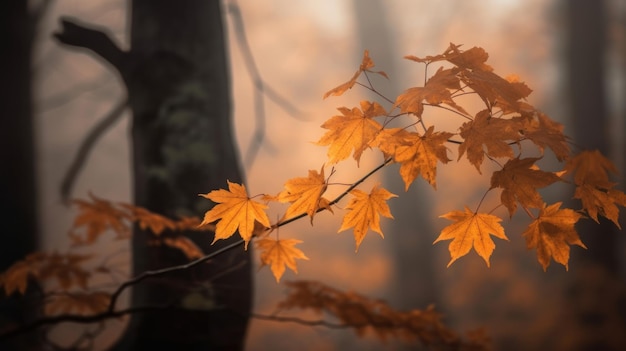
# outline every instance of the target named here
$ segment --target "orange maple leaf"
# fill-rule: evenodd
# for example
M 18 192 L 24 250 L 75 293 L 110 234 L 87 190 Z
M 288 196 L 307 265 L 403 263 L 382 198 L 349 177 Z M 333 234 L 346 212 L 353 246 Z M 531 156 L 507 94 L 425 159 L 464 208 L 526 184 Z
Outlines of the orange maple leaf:
M 198 259 L 204 256 L 204 253 L 201 248 L 197 245 L 189 238 L 185 236 L 181 235 L 177 235 L 172 237 L 165 237 L 161 240 L 165 245 L 179 250 L 190 260 Z
M 342 114 L 342 116 L 334 116 L 322 124 L 322 128 L 329 129 L 316 144 L 321 145 L 330 145 L 328 152 L 329 162 L 336 163 L 347 158 L 354 149 L 354 158 L 358 165 L 363 152 L 375 138 L 377 133 L 382 129 L 382 125 L 371 118 L 384 115 L 387 113 L 381 105 L 375 102 L 361 101 L 361 109 L 356 107 L 351 110 L 344 107 L 338 109 Z
M 354 226 L 354 234 L 356 242 L 356 251 L 357 251 L 369 228 L 378 233 L 384 238 L 384 235 L 380 227 L 380 215 L 389 218 L 393 217 L 385 200 L 398 196 L 377 185 L 374 186 L 369 194 L 357 189 L 350 190 L 350 194 L 354 196 L 349 202 L 345 209 L 351 210 L 344 216 L 341 227 L 338 232 L 341 232 Z
M 574 197 L 581 200 L 583 208 L 594 221 L 599 222 L 598 218 L 598 214 L 602 215 L 613 222 L 617 227 L 621 229 L 619 222 L 619 210 L 618 205 L 623 207 L 626 206 L 626 196 L 622 191 L 612 188 L 617 184 L 609 180 L 609 172 L 614 173 L 618 173 L 614 164 L 597 150 L 593 151 L 583 151 L 572 158 L 566 163 L 565 170 L 568 174 L 573 173 L 576 186 Z
M 539 112 L 536 113 L 537 119 L 532 118 L 518 117 L 523 119 L 521 130 L 524 138 L 532 141 L 540 150 L 543 154 L 545 147 L 549 147 L 553 152 L 559 161 L 563 161 L 569 157 L 570 151 L 569 145 L 567 143 L 568 139 L 563 132 L 564 126 L 561 124 L 552 120 L 545 114 Z
M 461 89 L 460 81 L 456 74 L 458 73 L 458 69 L 444 69 L 441 67 L 426 83 L 423 87 L 416 87 L 410 88 L 398 96 L 394 104 L 394 108 L 399 106 L 402 113 L 411 113 L 419 117 L 422 115 L 424 108 L 423 100 L 430 104 L 438 105 L 444 103 L 464 114 L 468 114 L 462 107 L 456 104 L 452 98 L 452 93 Z
M 484 155 L 483 144 L 486 148 L 486 153 L 492 157 L 502 157 L 513 158 L 513 151 L 508 142 L 513 141 L 518 141 L 520 138 L 518 124 L 516 120 L 491 117 L 489 110 L 482 110 L 476 116 L 474 120 L 463 124 L 460 129 L 460 136 L 464 138 L 463 142 L 459 147 L 459 160 L 467 150 L 467 158 L 476 168 L 480 173 L 480 167 L 484 159 Z
M 236 230 L 239 230 L 240 237 L 244 238 L 246 250 L 255 228 L 255 220 L 266 227 L 270 227 L 270 223 L 269 219 L 264 211 L 268 206 L 255 201 L 248 197 L 245 186 L 227 181 L 229 187 L 228 191 L 223 189 L 215 190 L 207 194 L 199 194 L 203 197 L 218 203 L 210 210 L 206 212 L 201 225 L 209 224 L 219 219 L 215 229 L 215 235 L 213 243 L 220 239 L 226 239 L 233 235 Z
M 279 282 L 285 271 L 285 266 L 297 273 L 296 259 L 302 259 L 309 260 L 302 251 L 294 247 L 297 244 L 301 243 L 301 240 L 291 239 L 276 239 L 278 240 L 264 238 L 256 240 L 257 248 L 261 249 L 260 256 L 262 266 L 269 265 L 272 272 L 277 282 Z
M 537 169 L 534 163 L 540 158 L 526 158 L 524 159 L 516 158 L 509 160 L 500 171 L 496 171 L 492 174 L 491 181 L 491 188 L 503 188 L 501 195 L 501 202 L 508 210 L 511 217 L 517 209 L 517 201 L 526 208 L 541 208 L 544 204 L 543 200 L 537 190 L 539 188 L 545 187 L 561 179 L 553 173 L 544 171 Z
M 22 260 L 16 262 L 6 269 L 6 271 L 0 275 L 0 286 L 3 286 L 4 290 L 6 296 L 10 296 L 13 292 L 17 291 L 22 294 L 24 294 L 28 285 L 29 278 L 37 278 L 39 270 L 39 264 L 41 260 L 45 259 L 45 253 L 36 252 L 28 255 Z
M 73 242 L 73 245 L 81 245 L 90 244 L 96 241 L 107 230 L 112 230 L 117 234 L 118 238 L 128 238 L 131 233 L 131 229 L 128 223 L 131 219 L 131 216 L 123 210 L 116 207 L 113 203 L 99 198 L 92 194 L 88 194 L 92 201 L 80 200 L 73 200 L 73 204 L 77 205 L 79 213 L 75 218 L 71 229 L 69 235 Z M 84 233 L 78 230 L 83 227 L 85 227 Z
M 312 224 L 315 213 L 321 208 L 326 208 L 330 210 L 327 200 L 321 197 L 327 188 L 327 182 L 324 175 L 324 167 L 322 167 L 320 172 L 310 169 L 308 177 L 304 177 L 292 178 L 285 183 L 284 189 L 277 197 L 279 202 L 291 202 L 291 205 L 287 208 L 284 218 L 288 219 L 304 213 L 308 214 Z
M 154 234 L 158 236 L 166 229 L 172 230 L 176 228 L 176 224 L 170 219 L 162 215 L 150 211 L 144 208 L 135 206 L 130 204 L 119 204 L 121 206 L 129 211 L 131 215 L 131 220 L 138 223 L 140 228 L 143 230 L 149 229 Z
M 366 71 L 384 76 L 386 78 L 388 78 L 385 72 L 381 71 L 371 71 L 370 68 L 373 68 L 375 65 L 373 61 L 369 56 L 369 51 L 365 49 L 363 58 L 359 68 L 350 80 L 336 87 L 325 93 L 323 97 L 324 99 L 331 95 L 338 96 L 342 95 L 346 91 L 352 88 L 361 74 Z
M 577 245 L 586 249 L 574 227 L 576 222 L 583 216 L 572 209 L 560 209 L 561 202 L 547 206 L 545 205 L 540 211 L 539 215 L 528 227 L 522 235 L 526 238 L 526 244 L 529 249 L 536 248 L 539 263 L 543 266 L 544 272 L 550 264 L 551 258 L 568 268 L 568 264 L 570 252 L 570 245 Z
M 496 74 L 490 71 L 482 70 L 464 70 L 461 74 L 461 80 L 465 83 L 481 97 L 487 107 L 495 106 L 500 108 L 504 113 L 517 112 L 521 111 L 521 106 L 526 106 L 519 101 L 528 96 L 532 91 L 527 85 L 521 82 L 510 82 Z
M 438 237 L 433 244 L 443 240 L 452 240 L 449 246 L 449 250 L 451 255 L 451 260 L 448 264 L 448 268 L 455 260 L 465 255 L 474 247 L 475 251 L 483 258 L 488 266 L 490 266 L 489 258 L 495 248 L 495 244 L 489 235 L 493 235 L 501 239 L 509 240 L 504 233 L 504 229 L 500 224 L 501 218 L 490 214 L 480 213 L 475 213 L 465 206 L 465 211 L 452 211 L 439 217 L 455 221 L 443 229 Z
M 450 161 L 447 155 L 447 149 L 443 144 L 454 134 L 446 132 L 434 132 L 434 128 L 432 125 L 422 137 L 416 133 L 407 133 L 404 139 L 404 145 L 400 145 L 395 148 L 394 161 L 401 163 L 399 172 L 405 184 L 405 191 L 409 189 L 410 184 L 421 174 L 424 179 L 436 189 L 436 179 L 437 161 L 444 163 L 444 164 Z

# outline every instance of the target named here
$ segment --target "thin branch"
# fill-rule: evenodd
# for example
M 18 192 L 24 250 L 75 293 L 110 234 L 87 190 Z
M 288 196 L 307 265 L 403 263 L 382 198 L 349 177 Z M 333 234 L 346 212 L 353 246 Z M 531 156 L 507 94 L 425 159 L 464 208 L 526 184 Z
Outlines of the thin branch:
M 63 179 L 61 187 L 61 196 L 64 202 L 67 202 L 71 194 L 73 186 L 77 177 L 82 169 L 94 145 L 106 131 L 112 127 L 122 114 L 127 106 L 128 102 L 125 98 L 119 102 L 113 109 L 94 126 L 84 139 Z
M 264 100 L 264 96 L 272 100 L 289 114 L 297 118 L 304 115 L 296 106 L 290 103 L 288 99 L 284 98 L 268 85 L 264 81 L 256 64 L 253 54 L 246 36 L 246 33 L 240 9 L 236 1 L 233 0 L 229 2 L 228 7 L 232 17 L 238 46 L 242 54 L 246 68 L 255 88 L 254 97 L 255 117 L 256 125 L 251 144 L 246 152 L 244 163 L 247 169 L 251 167 L 265 138 L 266 122 Z
M 127 288 L 132 286 L 148 278 L 167 274 L 192 268 L 210 260 L 211 259 L 236 247 L 244 244 L 244 240 L 242 239 L 221 248 L 213 252 L 195 260 L 185 264 L 169 267 L 157 270 L 146 271 L 139 275 L 123 283 L 115 290 L 111 296 L 111 300 L 109 305 L 108 312 L 113 313 L 117 301 L 122 292 Z
M 250 317 L 255 318 L 261 320 L 279 322 L 285 322 L 294 323 L 302 325 L 314 327 L 315 326 L 321 326 L 333 329 L 345 329 L 355 327 L 351 325 L 339 324 L 330 322 L 323 320 L 308 320 L 296 317 L 287 317 L 271 315 L 267 315 L 255 313 L 251 313 Z
M 336 198 L 329 202 L 328 206 L 331 206 L 337 203 L 351 191 L 363 182 L 372 175 L 385 166 L 393 160 L 393 158 L 387 158 L 383 163 L 372 170 L 354 183 L 338 196 Z M 279 227 L 295 221 L 306 216 L 308 213 L 303 213 L 299 215 L 286 220 L 282 222 L 277 223 L 274 227 Z M 317 208 L 316 213 L 323 211 L 326 208 Z

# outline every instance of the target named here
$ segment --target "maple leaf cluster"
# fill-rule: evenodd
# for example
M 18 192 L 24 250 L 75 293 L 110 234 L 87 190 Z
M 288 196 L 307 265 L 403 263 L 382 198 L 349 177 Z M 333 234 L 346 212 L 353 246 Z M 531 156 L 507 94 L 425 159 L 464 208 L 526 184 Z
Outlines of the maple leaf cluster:
M 423 310 L 397 311 L 382 300 L 369 298 L 352 291 L 345 292 L 316 281 L 285 282 L 288 288 L 287 296 L 278 306 L 278 310 L 309 309 L 319 314 L 326 313 L 336 318 L 342 327 L 352 328 L 360 337 L 371 330 L 375 336 L 384 341 L 391 337 L 402 338 L 409 341 L 417 340 L 429 349 L 438 350 L 489 350 L 488 339 L 481 331 L 470 331 L 464 338 L 446 327 L 441 320 L 441 316 L 432 305 Z
M 108 232 L 113 233 L 116 239 L 128 239 L 132 232 L 132 225 L 137 224 L 139 228 L 153 234 L 148 245 L 163 245 L 179 250 L 190 260 L 198 259 L 206 255 L 194 242 L 182 234 L 183 231 L 215 231 L 215 225 L 201 225 L 201 219 L 193 217 L 184 217 L 174 220 L 140 207 L 125 203 L 114 203 L 90 194 L 89 200 L 74 200 L 73 203 L 79 211 L 68 234 L 73 246 L 68 252 L 35 252 L 16 262 L 0 275 L 0 285 L 6 296 L 16 293 L 24 294 L 32 281 L 38 282 L 44 290 L 44 305 L 43 310 L 46 315 L 69 313 L 87 314 L 103 312 L 108 308 L 111 295 L 105 291 L 93 290 L 89 281 L 97 274 L 112 276 L 116 270 L 105 260 L 99 263 L 93 263 L 94 255 L 73 252 L 72 249 L 79 249 L 93 244 Z
M 355 187 L 381 167 L 394 163 L 400 164 L 399 173 L 406 190 L 420 177 L 436 189 L 437 168 L 452 161 L 455 151 L 457 161 L 466 160 L 480 173 L 486 160 L 500 168 L 491 173 L 491 183 L 484 196 L 499 192 L 500 203 L 511 217 L 521 208 L 530 218 L 530 225 L 521 233 L 530 249 L 536 249 L 539 263 L 546 270 L 552 258 L 567 268 L 571 244 L 585 248 L 574 226 L 585 214 L 598 222 L 598 216 L 606 217 L 618 226 L 619 206 L 626 206 L 626 197 L 609 179 L 609 173 L 615 173 L 615 166 L 597 151 L 583 151 L 573 156 L 562 125 L 554 121 L 526 101 L 532 90 L 515 76 L 500 77 L 487 62 L 488 54 L 478 46 L 465 51 L 452 43 L 442 54 L 423 57 L 405 56 L 409 60 L 428 66 L 435 64 L 441 65 L 421 86 L 408 88 L 394 100 L 381 95 L 371 84 L 368 74 L 376 73 L 388 79 L 384 72 L 371 70 L 376 66 L 366 50 L 358 70 L 348 81 L 327 92 L 323 97 L 340 96 L 358 84 L 382 97 L 382 102 L 364 100 L 356 107 L 338 107 L 339 114 L 331 117 L 320 126 L 326 130 L 316 144 L 328 147 L 328 165 L 334 165 L 352 157 L 358 166 L 365 150 L 378 149 L 383 157 L 383 164 L 350 186 L 332 201 L 323 196 L 330 184 L 322 166 L 321 171 L 310 170 L 308 176 L 289 179 L 279 195 L 258 194 L 258 201 L 248 195 L 243 185 L 228 183 L 229 190 L 217 190 L 201 195 L 219 204 L 206 213 L 203 224 L 216 224 L 215 240 L 228 238 L 238 230 L 246 245 L 254 237 L 260 237 L 261 260 L 263 265 L 269 265 L 278 282 L 287 267 L 296 272 L 296 259 L 307 259 L 304 253 L 294 247 L 301 240 L 265 238 L 276 228 L 307 215 L 312 223 L 316 212 L 332 209 L 344 196 L 350 195 L 339 232 L 353 228 L 357 251 L 369 229 L 383 236 L 379 216 L 393 218 L 386 201 L 397 196 L 380 186 L 375 186 L 367 193 Z M 496 245 L 491 236 L 508 241 L 501 217 L 494 213 L 497 207 L 489 211 L 481 210 L 482 200 L 472 209 L 467 205 L 463 211 L 455 210 L 440 216 L 453 222 L 442 230 L 435 242 L 449 240 L 450 264 L 474 249 L 488 266 Z M 559 182 L 569 182 L 572 175 L 576 188 L 574 197 L 581 200 L 582 209 L 561 208 L 562 203 L 546 204 L 539 190 Z M 430 112 L 448 113 L 460 119 L 456 129 L 440 130 L 426 119 Z M 270 202 L 290 203 L 281 220 L 270 224 L 266 211 Z M 548 149 L 564 167 L 560 170 L 548 171 L 538 166 Z M 459 103 L 461 97 L 475 96 L 484 107 L 472 115 Z M 410 116 L 413 122 L 401 128 L 388 126 L 400 116 Z M 357 83 L 362 74 L 366 77 L 367 84 Z

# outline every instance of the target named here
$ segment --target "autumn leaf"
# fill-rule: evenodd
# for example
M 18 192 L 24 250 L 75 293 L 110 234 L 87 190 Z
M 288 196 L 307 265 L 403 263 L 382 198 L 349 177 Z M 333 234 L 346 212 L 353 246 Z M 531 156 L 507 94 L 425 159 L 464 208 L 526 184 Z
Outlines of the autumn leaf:
M 379 71 L 371 71 L 370 69 L 374 67 L 375 65 L 373 61 L 369 56 L 369 51 L 365 50 L 361 65 L 358 70 L 349 81 L 338 86 L 325 93 L 323 97 L 325 99 L 329 96 L 333 95 L 336 96 L 340 96 L 346 91 L 352 88 L 356 82 L 361 73 L 365 72 L 369 72 L 381 75 L 388 78 L 385 72 Z
M 86 290 L 88 280 L 91 276 L 91 272 L 85 269 L 84 262 L 92 257 L 90 255 L 86 255 L 67 253 L 62 254 L 54 252 L 43 256 L 39 264 L 38 271 L 36 275 L 40 281 L 50 279 L 54 279 L 58 282 L 61 289 L 66 290 L 76 286 Z
M 431 305 L 424 309 L 400 310 L 395 309 L 383 300 L 365 296 L 353 291 L 343 291 L 316 281 L 294 281 L 285 283 L 288 289 L 286 298 L 278 304 L 278 310 L 306 309 L 336 318 L 342 326 L 353 328 L 357 335 L 362 336 L 368 331 L 373 331 L 378 338 L 383 341 L 388 340 L 390 336 L 408 340 L 417 340 L 430 349 L 463 350 L 485 351 L 489 349 L 487 338 L 476 333 L 468 336 L 467 340 L 458 336 L 456 332 L 447 328 L 442 321 L 442 315 Z
M 342 116 L 335 116 L 323 123 L 321 127 L 330 130 L 316 143 L 321 146 L 330 145 L 328 152 L 329 162 L 336 163 L 349 157 L 354 149 L 353 156 L 358 165 L 363 152 L 374 139 L 377 133 L 382 129 L 382 125 L 372 119 L 373 117 L 385 115 L 386 111 L 381 105 L 375 102 L 361 101 L 361 108 L 354 108 L 351 110 L 344 107 L 338 109 L 342 114 Z
M 161 239 L 164 245 L 180 250 L 189 260 L 193 260 L 201 258 L 205 255 L 201 248 L 197 245 L 189 238 L 185 236 L 181 235 L 177 235 L 172 237 L 165 237 Z
M 583 151 L 572 158 L 566 163 L 565 170 L 569 175 L 573 173 L 576 186 L 574 197 L 581 200 L 583 208 L 594 221 L 599 222 L 598 215 L 601 215 L 610 220 L 620 229 L 619 221 L 619 210 L 618 206 L 626 207 L 626 196 L 621 190 L 613 189 L 616 184 L 609 180 L 609 173 L 618 173 L 614 164 L 597 150 L 593 151 Z
M 405 191 L 409 189 L 410 184 L 421 174 L 424 179 L 436 189 L 436 178 L 437 162 L 448 163 L 450 160 L 447 155 L 447 149 L 443 144 L 454 134 L 446 132 L 434 132 L 434 128 L 432 125 L 422 137 L 416 133 L 409 133 L 405 138 L 405 144 L 395 147 L 394 161 L 401 163 L 400 174 L 405 184 Z
M 52 295 L 46 298 L 44 309 L 44 314 L 48 316 L 58 314 L 75 313 L 81 315 L 87 315 L 100 313 L 104 312 L 108 309 L 110 301 L 110 294 L 103 292 L 70 292 L 66 293 Z
M 321 208 L 328 208 L 328 201 L 323 201 L 322 195 L 325 191 L 327 187 L 327 183 L 324 174 L 324 167 L 322 167 L 320 172 L 310 169 L 308 177 L 300 177 L 291 179 L 286 182 L 284 186 L 284 190 L 278 194 L 278 200 L 283 203 L 290 202 L 291 204 L 287 209 L 285 215 L 285 220 L 305 213 L 309 216 L 312 224 L 315 213 Z
M 3 286 L 4 290 L 6 296 L 10 296 L 13 292 L 17 291 L 21 294 L 24 294 L 27 288 L 29 279 L 32 278 L 37 278 L 38 272 L 38 263 L 44 257 L 44 253 L 31 253 L 22 260 L 16 262 L 6 269 L 6 271 L 0 275 L 0 285 Z
M 508 209 L 510 216 L 512 216 L 516 210 L 518 201 L 523 207 L 530 208 L 541 208 L 544 203 L 537 189 L 545 187 L 561 179 L 552 172 L 546 172 L 536 168 L 534 164 L 540 158 L 515 158 L 507 161 L 502 170 L 493 172 L 491 179 L 491 188 L 502 188 L 501 201 Z
M 143 208 L 128 204 L 121 204 L 120 206 L 128 210 L 132 216 L 131 220 L 139 224 L 140 229 L 144 230 L 148 229 L 157 236 L 161 234 L 166 229 L 172 230 L 176 228 L 176 224 L 171 219 Z
M 266 227 L 270 227 L 269 219 L 264 211 L 268 206 L 255 201 L 249 198 L 244 185 L 242 185 L 228 181 L 229 190 L 219 189 L 206 194 L 199 195 L 217 203 L 212 209 L 206 212 L 201 225 L 207 224 L 219 220 L 216 226 L 213 243 L 220 239 L 226 239 L 233 235 L 237 229 L 239 233 L 245 242 L 246 249 L 254 231 L 255 225 L 255 221 L 257 221 Z
M 130 215 L 122 209 L 117 208 L 114 204 L 90 194 L 91 201 L 81 200 L 73 200 L 73 204 L 77 206 L 79 213 L 75 218 L 71 229 L 69 235 L 74 245 L 84 245 L 93 243 L 103 234 L 108 230 L 111 230 L 117 234 L 118 238 L 129 238 L 131 229 L 127 222 L 131 220 Z M 80 230 L 84 227 L 84 231 Z
M 565 171 L 569 174 L 574 174 L 574 181 L 576 185 L 589 184 L 604 188 L 610 188 L 613 184 L 609 179 L 609 173 L 618 174 L 617 169 L 613 162 L 604 156 L 597 150 L 587 150 L 579 153 L 566 162 Z
M 531 118 L 518 117 L 523 119 L 521 131 L 522 131 L 523 137 L 533 142 L 540 150 L 543 153 L 546 147 L 550 148 L 560 162 L 569 157 L 570 151 L 569 145 L 567 144 L 568 139 L 563 132 L 564 126 L 561 124 L 552 120 L 547 115 L 540 113 L 536 113 L 537 119 Z
M 490 71 L 482 70 L 464 70 L 461 75 L 461 80 L 482 98 L 488 108 L 495 106 L 500 108 L 505 114 L 513 112 L 520 111 L 520 100 L 528 96 L 533 91 L 521 82 L 510 82 L 496 74 Z
M 426 83 L 423 87 L 413 87 L 408 89 L 397 97 L 393 107 L 400 107 L 401 113 L 411 113 L 421 118 L 424 108 L 424 101 L 429 104 L 438 105 L 444 103 L 448 105 L 463 114 L 468 114 L 463 108 L 455 103 L 452 97 L 452 93 L 461 89 L 460 81 L 457 76 L 458 70 L 454 69 L 444 69 L 441 67 Z
M 294 239 L 281 239 L 277 240 L 266 238 L 256 240 L 257 249 L 260 249 L 260 258 L 263 266 L 270 265 L 270 268 L 278 284 L 285 270 L 285 266 L 297 273 L 296 259 L 302 259 L 309 260 L 302 251 L 294 247 L 297 244 L 301 243 L 302 241 Z
M 520 137 L 519 132 L 518 124 L 515 120 L 498 118 L 491 117 L 489 110 L 483 110 L 478 113 L 473 121 L 467 122 L 462 125 L 460 129 L 460 136 L 464 138 L 463 142 L 459 147 L 459 160 L 467 150 L 467 158 L 476 168 L 480 173 L 480 167 L 484 159 L 485 152 L 482 146 L 486 147 L 487 154 L 492 157 L 500 157 L 513 158 L 514 154 L 512 149 L 509 145 L 509 141 L 518 141 Z
M 489 235 L 493 235 L 501 239 L 509 240 L 504 233 L 504 229 L 500 224 L 502 218 L 489 214 L 479 213 L 475 213 L 466 207 L 464 211 L 453 211 L 441 216 L 454 222 L 454 223 L 444 228 L 434 243 L 444 240 L 452 240 L 449 246 L 449 250 L 451 255 L 451 260 L 448 264 L 448 267 L 457 259 L 467 254 L 472 247 L 485 261 L 488 267 L 490 264 L 489 259 L 495 247 L 495 244 Z
M 380 215 L 389 218 L 393 217 L 385 200 L 398 196 L 391 193 L 382 187 L 374 186 L 369 194 L 357 189 L 350 190 L 350 194 L 353 196 L 346 207 L 349 211 L 344 217 L 341 227 L 338 232 L 341 232 L 354 226 L 354 234 L 356 242 L 356 251 L 357 251 L 369 228 L 384 237 L 380 224 Z
M 570 252 L 570 245 L 577 245 L 586 249 L 574 227 L 576 222 L 583 216 L 572 209 L 560 209 L 561 202 L 559 202 L 548 206 L 544 206 L 540 211 L 539 215 L 528 227 L 522 235 L 526 238 L 526 244 L 529 249 L 536 249 L 539 263 L 543 266 L 544 272 L 550 264 L 551 258 L 568 268 L 568 264 Z

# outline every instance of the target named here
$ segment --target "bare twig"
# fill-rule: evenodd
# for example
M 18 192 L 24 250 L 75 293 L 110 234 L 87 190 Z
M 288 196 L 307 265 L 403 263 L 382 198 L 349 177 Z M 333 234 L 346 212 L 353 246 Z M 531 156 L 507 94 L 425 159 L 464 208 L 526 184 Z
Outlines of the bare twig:
M 104 117 L 100 120 L 84 139 L 69 168 L 63 179 L 61 187 L 61 196 L 64 202 L 67 202 L 71 194 L 72 188 L 78 175 L 83 167 L 90 152 L 95 144 L 99 139 L 120 117 L 128 104 L 127 100 L 122 100 Z
M 247 39 L 243 20 L 240 9 L 236 1 L 233 0 L 229 2 L 228 7 L 232 17 L 238 46 L 242 54 L 247 71 L 250 76 L 255 88 L 254 99 L 256 125 L 251 144 L 246 152 L 244 159 L 244 164 L 248 169 L 253 164 L 259 149 L 263 143 L 265 138 L 265 130 L 266 120 L 265 115 L 264 96 L 275 102 L 280 107 L 293 116 L 297 118 L 304 115 L 297 107 L 289 102 L 289 100 L 283 97 L 267 84 L 262 78 L 259 70 L 254 59 L 249 43 Z

